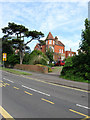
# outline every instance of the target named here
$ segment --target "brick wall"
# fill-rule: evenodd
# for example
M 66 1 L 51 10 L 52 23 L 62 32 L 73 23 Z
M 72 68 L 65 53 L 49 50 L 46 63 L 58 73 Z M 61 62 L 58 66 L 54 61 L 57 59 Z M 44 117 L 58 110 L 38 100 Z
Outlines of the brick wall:
M 69 57 L 76 55 L 76 52 L 68 51 L 67 50 L 65 55 L 67 56 L 65 56 L 66 58 Z
M 54 52 L 57 53 L 59 53 L 59 49 L 62 49 L 64 53 L 64 46 L 55 45 L 54 51 L 55 50 Z
M 47 66 L 43 66 L 33 65 L 29 65 L 21 64 L 23 65 L 17 64 L 13 67 L 16 69 L 19 69 L 24 70 L 37 72 L 44 73 L 48 73 L 48 67 Z
M 46 45 L 43 45 L 42 48 L 41 52 L 42 51 L 44 53 L 46 53 Z

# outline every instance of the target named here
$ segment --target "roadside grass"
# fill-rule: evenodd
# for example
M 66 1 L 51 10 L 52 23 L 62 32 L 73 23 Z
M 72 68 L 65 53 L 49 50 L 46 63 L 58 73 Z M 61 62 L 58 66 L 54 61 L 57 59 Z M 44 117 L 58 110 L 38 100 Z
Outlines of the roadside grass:
M 64 66 L 56 66 L 52 67 L 52 72 L 56 72 L 57 70 L 61 71 L 63 67 Z
M 23 75 L 32 75 L 32 74 L 25 72 L 13 70 L 14 69 L 0 67 L 0 69 L 14 74 Z
M 89 80 L 85 80 L 82 78 L 75 76 L 64 76 L 60 75 L 59 77 L 64 79 L 74 81 L 79 82 L 90 83 L 90 81 Z

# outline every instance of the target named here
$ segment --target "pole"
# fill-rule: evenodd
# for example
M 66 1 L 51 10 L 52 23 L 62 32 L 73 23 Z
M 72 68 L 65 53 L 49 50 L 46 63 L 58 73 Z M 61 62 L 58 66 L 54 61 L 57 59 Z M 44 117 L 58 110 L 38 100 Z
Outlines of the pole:
M 5 67 L 4 64 L 4 59 L 3 62 L 3 69 Z

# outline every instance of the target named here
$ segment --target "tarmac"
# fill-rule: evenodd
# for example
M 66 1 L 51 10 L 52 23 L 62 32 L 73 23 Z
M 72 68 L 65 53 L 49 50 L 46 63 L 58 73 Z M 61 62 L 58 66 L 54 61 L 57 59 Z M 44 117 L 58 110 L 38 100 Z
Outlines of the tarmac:
M 33 74 L 29 76 L 28 77 L 40 80 L 45 81 L 51 83 L 62 85 L 70 87 L 79 89 L 86 90 L 90 91 L 90 84 L 89 83 L 79 82 L 68 80 L 62 78 L 61 79 L 59 74 L 61 73 L 56 72 L 58 73 L 53 73 L 55 72 L 46 74 L 34 72 L 28 71 L 20 70 L 18 71 L 22 71 L 27 72 Z M 15 70 L 17 70 L 16 68 Z

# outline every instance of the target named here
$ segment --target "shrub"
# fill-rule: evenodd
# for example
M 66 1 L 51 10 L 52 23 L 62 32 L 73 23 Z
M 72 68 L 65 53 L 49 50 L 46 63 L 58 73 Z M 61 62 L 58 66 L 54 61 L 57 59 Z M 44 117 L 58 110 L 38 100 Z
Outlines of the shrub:
M 12 54 L 13 55 L 9 54 L 8 53 L 7 60 L 5 63 L 5 66 L 8 67 L 8 66 L 12 67 L 16 64 L 20 64 L 19 63 L 20 60 L 18 55 Z
M 48 72 L 52 72 L 52 68 L 50 67 L 48 67 Z
M 88 63 L 86 61 L 86 55 L 84 54 L 79 54 L 81 55 L 74 56 L 70 58 L 68 58 L 67 57 L 66 62 L 62 70 L 61 75 L 62 76 L 66 76 L 66 78 L 71 79 L 72 78 L 74 80 L 78 79 L 79 82 L 80 79 L 85 80 L 90 80 L 90 72 L 89 74 L 90 69 Z
M 49 66 L 52 67 L 55 65 L 53 63 L 49 63 Z
M 36 50 L 34 50 L 30 55 L 30 57 L 29 64 L 33 65 L 38 64 L 47 65 L 47 61 L 49 60 L 45 54 L 40 51 Z

